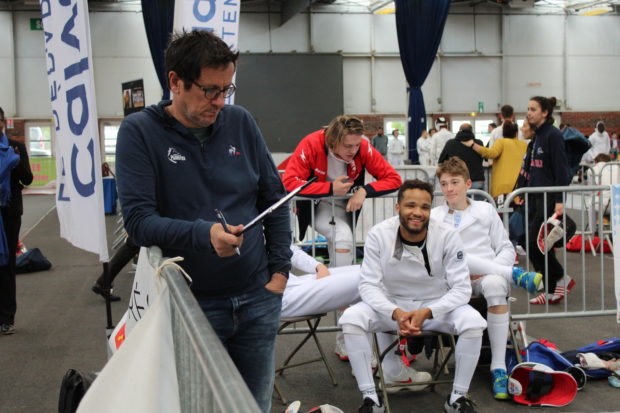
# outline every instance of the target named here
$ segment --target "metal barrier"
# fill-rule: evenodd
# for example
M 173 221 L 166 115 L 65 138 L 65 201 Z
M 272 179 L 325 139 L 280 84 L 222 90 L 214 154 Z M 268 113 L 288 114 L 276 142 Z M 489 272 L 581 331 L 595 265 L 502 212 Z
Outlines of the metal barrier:
M 620 182 L 620 162 L 606 162 L 604 164 L 595 178 L 595 184 L 600 185 L 611 185 L 616 184 Z M 593 171 L 597 171 L 594 168 Z
M 244 381 L 215 332 L 208 321 L 190 290 L 184 277 L 176 268 L 167 265 L 162 272 L 169 288 L 171 319 L 181 411 L 186 412 L 261 412 Z M 157 247 L 150 247 L 149 252 L 149 261 L 156 269 L 163 260 L 161 250 Z
M 554 202 L 548 199 L 549 193 L 562 193 L 565 213 L 572 217 L 577 226 L 577 233 L 583 235 L 581 252 L 579 256 L 571 255 L 571 276 L 580 284 L 581 296 L 567 294 L 561 305 L 550 306 L 548 302 L 543 306 L 541 304 L 536 312 L 528 302 L 525 308 L 521 307 L 515 311 L 513 306 L 512 319 L 517 320 L 613 315 L 616 311 L 612 288 L 606 291 L 606 283 L 613 285 L 613 277 L 605 272 L 606 264 L 603 252 L 603 242 L 600 242 L 600 256 L 595 261 L 588 257 L 585 251 L 586 236 L 596 233 L 603 234 L 604 230 L 603 215 L 603 208 L 598 208 L 597 204 L 602 205 L 604 195 L 609 193 L 611 187 L 603 185 L 575 185 L 577 186 L 555 187 L 521 188 L 509 194 L 506 198 L 504 206 L 497 211 L 503 214 L 503 219 L 506 230 L 509 230 L 510 213 L 514 211 L 508 207 L 517 196 L 525 199 L 524 207 L 525 229 L 529 228 L 529 199 L 531 194 L 543 194 L 543 203 L 546 211 L 549 202 Z M 567 273 L 569 256 L 566 250 L 566 234 L 564 234 L 563 247 L 557 250 L 562 254 L 558 258 L 564 269 L 564 277 Z M 598 215 L 597 228 L 588 228 L 590 219 L 586 220 L 588 210 Z M 529 231 L 525 231 L 527 255 L 529 258 Z M 600 282 L 600 288 L 589 291 L 589 286 Z M 586 269 L 586 260 L 590 266 L 598 266 L 598 278 L 596 269 Z M 548 257 L 545 253 L 545 274 L 548 273 Z M 575 275 L 580 265 L 581 276 Z M 545 292 L 547 292 L 547 278 L 545 277 Z M 529 270 L 529 260 L 526 268 Z M 545 221 L 549 218 L 545 214 Z

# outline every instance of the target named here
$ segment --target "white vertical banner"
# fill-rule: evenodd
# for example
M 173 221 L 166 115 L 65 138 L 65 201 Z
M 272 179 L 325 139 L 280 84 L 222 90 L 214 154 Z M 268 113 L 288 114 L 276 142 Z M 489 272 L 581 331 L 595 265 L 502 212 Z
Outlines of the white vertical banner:
M 229 45 L 232 50 L 238 51 L 238 34 L 240 11 L 240 0 L 176 0 L 174 14 L 174 32 L 197 30 L 207 30 L 216 34 Z M 227 104 L 234 104 L 234 95 L 225 99 Z
M 53 116 L 55 124 L 55 149 L 57 176 L 57 194 L 56 202 L 60 225 L 60 235 L 75 246 L 99 255 L 101 261 L 108 262 L 108 253 L 105 226 L 99 138 L 93 74 L 93 69 L 87 0 L 40 0 L 44 33 L 46 62 Z
M 616 319 L 617 323 L 620 324 L 620 257 L 620 232 L 620 185 L 616 184 L 611 186 L 612 212 L 612 225 L 614 268 L 614 286 L 617 310 Z

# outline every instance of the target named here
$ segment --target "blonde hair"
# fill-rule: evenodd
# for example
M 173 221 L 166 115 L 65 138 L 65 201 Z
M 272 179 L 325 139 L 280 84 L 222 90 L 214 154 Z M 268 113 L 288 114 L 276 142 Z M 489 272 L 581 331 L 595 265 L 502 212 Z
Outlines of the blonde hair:
M 363 136 L 364 128 L 363 121 L 354 116 L 342 115 L 333 119 L 327 127 L 325 133 L 325 140 L 329 149 L 333 151 L 341 144 L 345 136 L 351 134 Z
M 466 181 L 470 179 L 470 176 L 468 168 L 465 162 L 458 157 L 454 156 L 439 164 L 436 172 L 436 176 L 440 179 L 443 174 L 447 174 L 455 176 L 462 176 Z

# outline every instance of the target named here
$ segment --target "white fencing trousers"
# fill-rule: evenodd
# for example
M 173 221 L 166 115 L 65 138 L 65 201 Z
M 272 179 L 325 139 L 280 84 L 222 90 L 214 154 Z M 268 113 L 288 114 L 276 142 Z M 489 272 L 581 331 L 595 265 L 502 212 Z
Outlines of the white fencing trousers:
M 335 200 L 333 212 L 331 201 L 320 201 L 316 209 L 314 228 L 328 240 L 328 248 L 330 255 L 331 263 L 333 267 L 351 265 L 353 262 L 353 236 L 346 210 L 346 201 Z M 335 257 L 331 258 L 331 254 L 335 249 L 348 250 L 348 253 L 335 253 Z M 334 225 L 329 223 L 334 221 Z
M 316 278 L 316 274 L 309 274 L 301 276 L 290 275 L 283 296 L 281 317 L 290 317 L 311 315 L 329 312 L 356 302 L 360 300 L 359 292 L 360 270 L 360 265 L 349 265 L 349 266 L 330 268 L 330 275 L 319 279 Z
M 509 294 L 510 287 L 508 281 L 503 277 L 498 275 L 490 274 L 477 279 L 471 280 L 472 290 L 472 296 L 484 296 L 489 307 L 500 305 L 507 305 L 507 300 L 506 298 Z
M 478 311 L 467 304 L 458 307 L 452 311 L 446 314 L 426 320 L 423 325 L 423 330 L 429 330 L 442 332 L 455 335 L 462 335 L 463 332 L 470 330 L 479 330 L 481 336 L 482 330 L 486 329 L 487 323 Z M 342 326 L 349 324 L 357 326 L 367 332 L 381 332 L 394 331 L 398 330 L 397 322 L 388 317 L 377 312 L 371 307 L 363 301 L 347 308 L 339 320 L 339 325 Z M 424 308 L 433 301 L 417 301 L 401 299 L 392 299 L 398 307 L 407 312 Z

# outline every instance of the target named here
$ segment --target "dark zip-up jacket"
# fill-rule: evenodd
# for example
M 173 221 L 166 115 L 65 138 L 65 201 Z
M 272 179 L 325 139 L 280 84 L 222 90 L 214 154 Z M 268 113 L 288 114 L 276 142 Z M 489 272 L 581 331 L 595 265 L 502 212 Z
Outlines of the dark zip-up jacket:
M 118 135 L 116 165 L 118 189 L 125 225 L 130 237 L 138 244 L 144 246 L 159 245 L 167 257 L 181 256 L 186 259 L 180 264 L 194 280 L 191 287 L 196 296 L 223 297 L 241 294 L 263 286 L 274 272 L 288 273 L 290 269 L 291 241 L 289 211 L 286 204 L 268 216 L 263 223 L 245 233 L 240 256 L 221 258 L 216 255 L 210 243 L 210 228 L 217 220 L 214 209 L 221 209 L 229 225 L 246 224 L 261 212 L 286 194 L 268 149 L 252 116 L 240 106 L 225 106 L 219 114 L 206 141 L 202 144 L 180 123 L 163 109 L 171 102 L 164 101 L 127 117 L 121 125 Z
M 566 186 L 570 184 L 570 178 L 568 172 L 568 164 L 565 147 L 565 142 L 560 131 L 549 123 L 545 123 L 536 130 L 534 137 L 528 145 L 527 151 L 518 181 L 518 187 L 536 187 L 559 186 Z M 553 193 L 550 198 L 556 203 L 562 203 L 562 193 Z
M 23 215 L 23 207 L 22 188 L 31 184 L 33 180 L 33 176 L 26 147 L 23 143 L 10 139 L 8 139 L 9 146 L 13 148 L 15 152 L 19 154 L 20 158 L 19 162 L 11 172 L 10 182 L 11 188 L 11 196 L 6 207 L 3 208 L 6 215 L 9 216 L 19 216 Z

